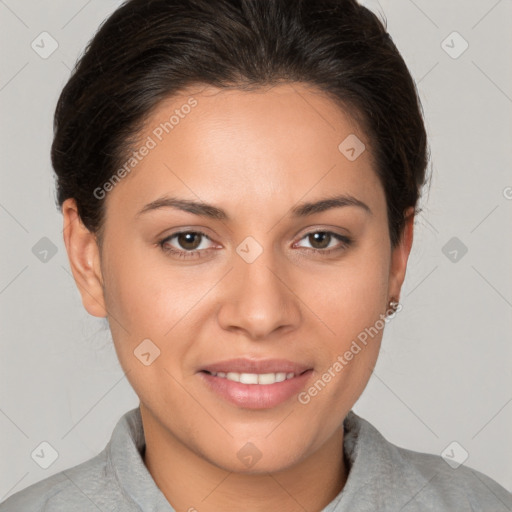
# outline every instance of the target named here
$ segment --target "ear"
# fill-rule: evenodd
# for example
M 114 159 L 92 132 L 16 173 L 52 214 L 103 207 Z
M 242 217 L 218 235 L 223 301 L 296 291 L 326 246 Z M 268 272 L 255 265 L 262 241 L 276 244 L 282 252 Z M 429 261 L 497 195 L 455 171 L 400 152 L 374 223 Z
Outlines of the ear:
M 388 295 L 389 299 L 394 298 L 399 302 L 401 288 L 405 277 L 408 259 L 411 249 L 413 240 L 414 220 L 414 208 L 410 207 L 405 213 L 405 224 L 401 239 L 396 247 L 392 249 L 392 253 L 390 267 L 389 286 Z
M 64 201 L 62 207 L 64 229 L 63 236 L 73 276 L 81 295 L 83 305 L 90 314 L 97 317 L 107 317 L 105 302 L 103 284 L 100 263 L 100 254 L 95 235 L 88 230 L 82 222 L 74 199 L 70 198 Z

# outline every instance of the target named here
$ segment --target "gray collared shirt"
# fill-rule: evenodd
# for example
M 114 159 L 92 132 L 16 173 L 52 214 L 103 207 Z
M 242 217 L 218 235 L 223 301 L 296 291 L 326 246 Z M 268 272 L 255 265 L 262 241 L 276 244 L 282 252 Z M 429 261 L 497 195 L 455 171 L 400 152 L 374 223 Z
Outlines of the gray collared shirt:
M 416 452 L 396 446 L 389 442 L 367 421 L 350 411 L 345 420 L 344 450 L 350 463 L 348 478 L 343 489 L 333 501 L 320 512 L 418 512 L 423 511 L 450 512 L 467 511 L 503 512 L 512 511 L 512 494 L 487 476 L 464 465 L 454 469 L 440 456 Z M 42 480 L 14 494 L 0 505 L 0 512 L 175 512 L 145 467 L 141 453 L 145 446 L 144 432 L 139 407 L 128 412 L 119 420 L 105 449 L 92 459 Z M 201 510 L 199 495 L 196 504 L 192 503 L 191 509 Z

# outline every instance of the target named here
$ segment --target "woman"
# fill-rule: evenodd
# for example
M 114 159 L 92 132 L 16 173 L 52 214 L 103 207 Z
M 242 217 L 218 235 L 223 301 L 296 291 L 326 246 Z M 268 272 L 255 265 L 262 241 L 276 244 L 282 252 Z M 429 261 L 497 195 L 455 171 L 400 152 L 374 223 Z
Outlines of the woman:
M 512 510 L 512 498 L 506 490 L 486 476 L 463 465 L 454 470 L 441 457 L 398 448 L 351 410 L 367 383 L 376 362 L 385 325 L 396 315 L 413 239 L 413 227 L 428 160 L 426 135 L 415 86 L 406 66 L 380 20 L 353 0 L 132 0 L 125 3 L 99 28 L 57 102 L 52 160 L 57 177 L 58 201 L 64 217 L 64 238 L 73 275 L 88 313 L 108 319 L 119 361 L 141 404 L 121 417 L 105 450 L 89 461 L 37 483 L 5 500 L 0 510 L 90 511 L 321 511 Z

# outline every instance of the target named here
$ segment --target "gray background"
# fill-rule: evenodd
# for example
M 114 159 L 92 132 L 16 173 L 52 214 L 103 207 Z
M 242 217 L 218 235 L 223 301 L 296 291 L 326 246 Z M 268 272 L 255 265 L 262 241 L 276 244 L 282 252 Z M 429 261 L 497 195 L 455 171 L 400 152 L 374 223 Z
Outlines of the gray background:
M 511 168 L 512 58 L 512 0 L 384 0 L 363 2 L 375 11 L 381 9 L 387 17 L 389 31 L 417 81 L 426 116 L 432 152 L 433 181 L 430 193 L 422 202 L 425 211 L 417 218 L 414 244 L 401 299 L 404 308 L 386 328 L 379 362 L 365 392 L 353 410 L 373 423 L 392 442 L 414 450 L 440 454 L 451 444 L 457 459 L 464 449 L 470 454 L 465 464 L 484 472 L 512 491 L 512 380 L 511 376 L 512 258 L 512 177 Z M 62 218 L 54 204 L 54 185 L 49 154 L 52 137 L 52 114 L 59 94 L 77 57 L 104 18 L 121 3 L 113 0 L 0 0 L 0 30 L 1 66 L 0 89 L 2 165 L 0 199 L 1 251 L 0 280 L 0 454 L 0 500 L 32 483 L 92 457 L 104 448 L 119 417 L 139 403 L 118 364 L 105 321 L 86 314 L 70 272 L 62 236 Z M 58 42 L 58 50 L 44 59 L 30 47 L 45 30 Z M 45 440 L 58 452 L 58 458 L 45 470 L 30 456 Z M 44 256 L 38 243 L 46 236 L 58 252 Z M 469 43 L 468 50 L 454 58 L 464 46 L 456 31 Z

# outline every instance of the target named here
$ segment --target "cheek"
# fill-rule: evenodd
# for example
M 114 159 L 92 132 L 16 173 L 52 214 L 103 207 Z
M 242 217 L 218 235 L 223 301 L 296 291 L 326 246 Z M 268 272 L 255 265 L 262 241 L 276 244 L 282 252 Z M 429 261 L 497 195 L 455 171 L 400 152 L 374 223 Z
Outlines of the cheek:
M 191 345 L 190 334 L 193 330 L 190 325 L 200 299 L 214 283 L 198 281 L 192 272 L 181 272 L 166 264 L 165 258 L 155 254 L 150 255 L 135 251 L 130 252 L 128 247 L 121 247 L 115 251 L 111 251 L 105 287 L 107 308 L 110 316 L 109 321 L 116 352 L 121 365 L 133 387 L 140 396 L 160 388 L 163 382 L 170 386 L 169 390 L 180 396 L 181 390 L 172 379 L 173 375 L 181 382 L 182 378 L 180 362 L 184 360 Z M 159 249 L 152 249 L 153 254 Z
M 169 266 L 165 265 L 165 258 L 158 253 L 159 248 L 138 248 L 126 247 L 120 244 L 111 250 L 109 259 L 106 263 L 107 269 L 105 286 L 106 290 L 105 297 L 108 310 L 112 317 L 118 319 L 125 329 L 121 331 L 121 336 L 126 336 L 128 331 L 130 336 L 162 338 L 179 318 L 183 317 L 191 306 L 194 293 L 187 293 L 187 290 L 194 290 L 193 282 L 189 285 Z
M 386 251 L 374 246 L 373 249 L 362 247 L 335 270 L 330 270 L 329 274 L 323 280 L 322 290 L 314 291 L 314 298 L 325 321 L 336 334 L 334 336 L 344 343 L 357 336 L 360 332 L 374 323 L 385 310 L 388 290 L 389 268 L 389 256 Z
M 317 293 L 319 315 L 334 333 L 327 334 L 322 338 L 323 350 L 318 353 L 321 358 L 321 369 L 318 376 L 318 384 L 311 393 L 319 395 L 313 407 L 318 408 L 318 415 L 324 407 L 340 409 L 340 403 L 354 403 L 365 388 L 377 359 L 384 328 L 386 323 L 383 319 L 386 307 L 389 272 L 389 256 L 385 239 L 382 243 L 373 241 L 362 247 L 340 267 L 329 280 L 325 279 L 324 294 Z

